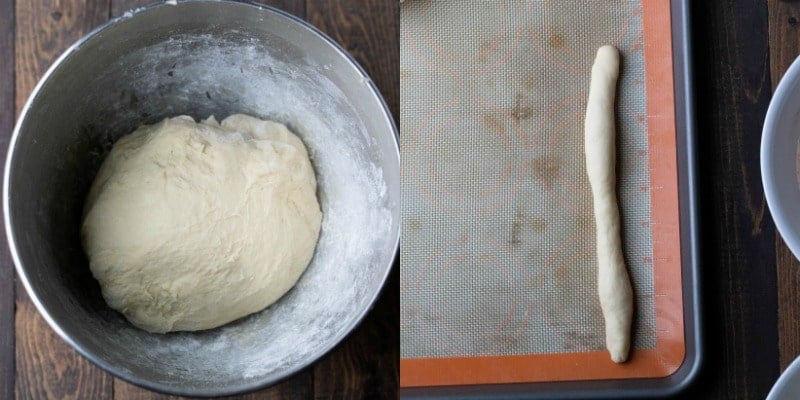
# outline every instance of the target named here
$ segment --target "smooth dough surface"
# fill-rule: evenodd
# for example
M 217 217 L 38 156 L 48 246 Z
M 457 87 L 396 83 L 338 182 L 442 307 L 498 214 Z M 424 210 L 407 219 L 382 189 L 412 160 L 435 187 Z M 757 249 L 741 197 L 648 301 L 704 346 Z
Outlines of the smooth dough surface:
M 599 299 L 605 322 L 606 344 L 612 360 L 619 363 L 627 360 L 630 346 L 633 309 L 633 293 L 622 250 L 620 217 L 616 193 L 616 162 L 615 141 L 616 132 L 614 108 L 617 81 L 619 73 L 619 51 L 612 46 L 603 46 L 598 51 L 592 70 L 585 124 L 585 151 L 587 172 L 592 191 L 596 226 L 596 244 L 598 268 L 598 289 Z
M 87 197 L 81 231 L 84 248 L 89 258 L 91 271 L 100 284 L 105 300 L 136 326 L 151 332 L 199 330 L 216 327 L 263 309 L 276 301 L 294 285 L 310 262 L 318 239 L 322 217 L 316 194 L 316 181 L 313 169 L 302 141 L 281 124 L 242 115 L 232 115 L 219 123 L 212 117 L 199 123 L 187 116 L 166 119 L 155 125 L 143 126 L 118 141 L 104 162 Z

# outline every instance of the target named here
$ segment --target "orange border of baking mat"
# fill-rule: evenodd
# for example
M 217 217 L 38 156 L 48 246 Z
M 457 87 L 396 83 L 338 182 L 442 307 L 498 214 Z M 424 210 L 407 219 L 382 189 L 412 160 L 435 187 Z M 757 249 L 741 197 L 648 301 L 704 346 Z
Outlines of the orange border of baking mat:
M 535 382 L 626 378 L 663 377 L 673 374 L 684 361 L 685 348 L 681 270 L 675 115 L 670 1 L 642 0 L 642 13 L 644 31 L 648 126 L 650 157 L 651 203 L 656 331 L 656 349 L 634 350 L 628 362 L 621 364 L 614 364 L 606 351 L 508 356 L 493 356 L 450 358 L 417 358 L 400 360 L 400 387 L 407 387 Z

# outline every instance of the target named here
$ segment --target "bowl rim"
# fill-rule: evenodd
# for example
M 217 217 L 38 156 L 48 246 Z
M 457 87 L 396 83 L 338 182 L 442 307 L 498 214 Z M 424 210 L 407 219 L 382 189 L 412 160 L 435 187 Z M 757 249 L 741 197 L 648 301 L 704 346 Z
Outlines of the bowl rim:
M 768 393 L 765 400 L 784 400 L 794 393 L 784 392 L 797 385 L 793 386 L 790 384 L 794 381 L 800 380 L 800 357 L 796 357 L 790 364 L 780 375 Z
M 122 15 L 109 20 L 92 30 L 67 48 L 52 64 L 42 76 L 27 99 L 18 117 L 9 142 L 3 174 L 3 211 L 5 231 L 10 253 L 17 273 L 32 302 L 50 327 L 68 344 L 86 359 L 100 368 L 125 381 L 155 391 L 179 396 L 210 397 L 233 395 L 262 389 L 278 383 L 315 363 L 350 335 L 372 309 L 380 296 L 397 259 L 400 239 L 400 223 L 391 232 L 394 237 L 392 254 L 381 277 L 380 282 L 367 304 L 343 330 L 324 345 L 318 353 L 303 362 L 285 370 L 269 379 L 264 379 L 250 383 L 214 388 L 200 391 L 190 387 L 179 387 L 152 381 L 129 375 L 129 371 L 115 366 L 96 356 L 77 343 L 57 324 L 33 289 L 17 252 L 13 218 L 11 218 L 9 199 L 10 167 L 13 163 L 17 140 L 20 134 L 22 126 L 33 103 L 52 74 L 87 42 L 103 31 L 122 22 L 161 7 L 172 7 L 185 3 L 223 3 L 227 5 L 252 7 L 259 12 L 268 12 L 304 28 L 327 44 L 350 64 L 359 75 L 383 110 L 383 117 L 392 130 L 394 153 L 399 163 L 400 156 L 398 127 L 390 109 L 374 82 L 362 66 L 340 45 L 326 34 L 305 20 L 279 9 L 247 0 L 177 0 L 177 4 L 166 0 L 129 10 Z
M 795 257 L 800 259 L 800 235 L 790 222 L 786 211 L 783 207 L 776 188 L 780 185 L 775 176 L 776 169 L 773 164 L 772 150 L 775 144 L 778 133 L 776 131 L 778 123 L 784 111 L 787 100 L 800 79 L 800 55 L 792 63 L 781 79 L 770 101 L 763 126 L 760 153 L 760 163 L 763 187 L 767 204 L 777 229 Z

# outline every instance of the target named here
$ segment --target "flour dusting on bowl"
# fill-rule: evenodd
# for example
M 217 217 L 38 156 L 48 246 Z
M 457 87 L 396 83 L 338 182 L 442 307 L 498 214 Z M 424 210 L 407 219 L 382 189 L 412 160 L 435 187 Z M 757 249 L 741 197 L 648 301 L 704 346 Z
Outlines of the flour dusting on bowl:
M 393 262 L 399 236 L 399 155 L 393 122 L 373 84 L 345 53 L 311 28 L 279 12 L 244 3 L 217 1 L 194 1 L 140 8 L 96 31 L 74 47 L 49 71 L 25 108 L 12 143 L 6 173 L 6 226 L 20 277 L 43 315 L 61 336 L 92 361 L 122 378 L 155 390 L 186 395 L 226 395 L 271 384 L 308 365 L 337 344 L 364 316 L 378 295 Z M 302 138 L 309 150 L 318 180 L 318 196 L 323 213 L 321 234 L 313 260 L 294 288 L 272 307 L 217 329 L 192 333 L 150 334 L 133 327 L 104 304 L 81 251 L 78 233 L 82 203 L 91 180 L 112 143 L 138 126 L 185 113 L 197 119 L 213 115 L 220 119 L 239 112 L 285 123 Z

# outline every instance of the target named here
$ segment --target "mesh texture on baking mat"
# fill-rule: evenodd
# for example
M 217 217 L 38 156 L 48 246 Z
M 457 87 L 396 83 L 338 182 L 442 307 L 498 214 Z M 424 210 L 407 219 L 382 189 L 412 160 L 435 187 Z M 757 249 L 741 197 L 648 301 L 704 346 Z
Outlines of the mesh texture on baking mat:
M 402 165 L 401 314 L 401 358 L 421 358 L 572 353 L 604 349 L 604 327 L 597 294 L 594 219 L 583 151 L 583 122 L 592 62 L 599 45 L 615 43 L 623 55 L 617 106 L 618 130 L 618 190 L 623 220 L 625 254 L 636 294 L 635 349 L 653 349 L 656 343 L 653 295 L 653 246 L 650 225 L 650 187 L 641 1 L 571 1 L 413 0 L 403 5 L 401 24 L 401 143 Z

